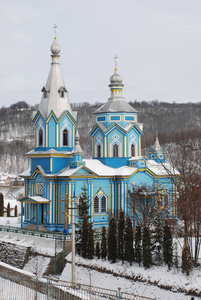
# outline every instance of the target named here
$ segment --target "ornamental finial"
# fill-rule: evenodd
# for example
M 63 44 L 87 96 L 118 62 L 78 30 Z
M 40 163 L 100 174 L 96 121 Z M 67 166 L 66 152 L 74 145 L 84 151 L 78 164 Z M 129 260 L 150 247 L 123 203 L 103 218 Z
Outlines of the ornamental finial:
M 158 130 L 156 130 L 156 139 L 158 139 Z
M 114 58 L 115 62 L 115 71 L 117 71 L 117 58 L 118 58 L 116 54 L 115 54 Z
M 55 24 L 53 28 L 54 28 L 55 37 L 54 37 L 56 40 L 56 35 L 57 31 L 56 33 L 57 25 Z

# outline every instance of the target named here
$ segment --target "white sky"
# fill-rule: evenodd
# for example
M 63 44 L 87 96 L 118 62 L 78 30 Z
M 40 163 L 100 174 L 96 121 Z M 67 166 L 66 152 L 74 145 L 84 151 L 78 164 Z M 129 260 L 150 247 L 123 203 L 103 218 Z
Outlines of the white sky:
M 0 105 L 8 106 L 13 103 L 24 100 L 33 105 L 40 102 L 41 96 L 41 88 L 46 82 L 51 63 L 50 50 L 54 35 L 53 25 L 58 24 L 57 36 L 61 49 L 61 69 L 71 102 L 106 102 L 110 94 L 108 86 L 110 77 L 114 69 L 114 54 L 118 55 L 118 71 L 123 77 L 124 88 L 123 94 L 127 101 L 134 100 L 151 100 L 184 102 L 191 101 L 196 102 L 201 100 L 201 0 L 84 0 L 0 0 L 0 32 L 1 42 L 0 51 L 1 55 L 0 72 Z

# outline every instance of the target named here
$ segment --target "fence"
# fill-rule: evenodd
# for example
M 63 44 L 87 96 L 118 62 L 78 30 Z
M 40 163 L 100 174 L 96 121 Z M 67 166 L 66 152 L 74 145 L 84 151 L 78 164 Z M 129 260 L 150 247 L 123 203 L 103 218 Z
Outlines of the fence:
M 71 238 L 71 235 L 67 235 L 66 237 L 63 233 L 60 233 L 46 232 L 42 231 L 30 230 L 22 228 L 15 227 L 9 226 L 0 225 L 0 231 L 7 232 L 11 232 L 18 233 L 26 235 L 36 236 L 37 237 L 41 237 L 49 239 L 59 240 L 63 241 Z
M 22 276 L 17 276 L 5 275 L 0 278 L 0 300 L 10 300 L 8 299 L 16 300 L 56 300 L 79 300 L 83 299 L 92 300 L 102 300 L 106 299 L 111 300 L 153 300 L 155 299 L 142 296 L 121 292 L 120 288 L 117 291 L 113 290 L 106 289 L 80 284 L 75 284 L 73 287 L 70 282 L 55 280 L 49 278 L 43 279 L 31 278 L 27 279 Z

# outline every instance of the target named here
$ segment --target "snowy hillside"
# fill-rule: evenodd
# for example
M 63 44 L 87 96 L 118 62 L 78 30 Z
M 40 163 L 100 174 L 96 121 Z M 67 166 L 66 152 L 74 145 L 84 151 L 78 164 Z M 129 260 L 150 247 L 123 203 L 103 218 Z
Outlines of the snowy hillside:
M 77 282 L 90 285 L 107 288 L 108 289 L 117 289 L 120 287 L 122 291 L 136 294 L 163 300 L 173 300 L 191 299 L 190 295 L 197 295 L 201 296 L 201 280 L 200 273 L 201 269 L 199 268 L 193 271 L 188 277 L 181 272 L 173 268 L 169 272 L 165 266 L 157 267 L 153 266 L 149 269 L 145 269 L 134 263 L 132 267 L 126 262 L 123 266 L 121 262 L 113 264 L 109 262 L 98 259 L 89 260 L 76 256 L 76 273 L 75 277 Z M 67 263 L 67 264 L 60 277 L 61 280 L 71 281 L 71 264 Z M 69 255 L 67 260 L 71 261 L 71 255 Z M 194 299 L 199 299 L 199 297 L 194 297 Z
M 167 103 L 158 101 L 142 102 L 133 101 L 128 103 L 132 106 L 139 112 L 138 116 L 138 120 L 140 123 L 144 123 L 144 132 L 142 140 L 142 148 L 150 147 L 154 142 L 157 129 L 158 131 L 161 145 L 171 142 L 176 128 L 176 131 L 184 130 L 192 132 L 196 127 L 196 134 L 200 137 L 201 125 L 201 103 Z M 31 108 L 26 102 L 22 101 L 12 105 L 8 108 L 4 107 L 0 108 L 0 172 L 3 172 L 19 174 L 28 168 L 28 160 L 25 153 L 34 148 L 34 128 L 32 122 L 33 113 L 37 110 L 37 106 Z M 85 154 L 85 158 L 90 158 L 92 153 L 91 138 L 89 132 L 94 123 L 94 118 L 93 113 L 103 104 L 99 103 L 95 103 L 94 105 L 84 102 L 86 103 L 72 104 L 72 109 L 78 111 L 78 125 L 80 136 L 80 143 Z M 107 99 L 103 99 L 103 103 L 107 101 Z
M 192 271 L 189 276 L 184 275 L 181 270 L 177 270 L 173 267 L 169 272 L 165 266 L 156 267 L 158 266 L 153 266 L 149 269 L 145 269 L 134 263 L 133 266 L 129 266 L 126 262 L 123 266 L 121 262 L 112 265 L 110 262 L 99 259 L 87 260 L 76 255 L 76 273 L 75 278 L 77 283 L 80 283 L 108 289 L 116 290 L 120 287 L 122 291 L 139 295 L 142 295 L 160 300 L 190 300 L 192 295 L 201 295 L 201 285 L 200 266 Z M 60 277 L 61 280 L 67 281 L 71 282 L 71 253 L 66 257 L 68 261 Z M 26 274 L 28 271 L 33 273 L 35 261 L 31 258 L 24 268 L 24 270 L 20 270 L 20 272 Z M 19 226 L 18 218 L 9 218 L 11 221 L 11 226 Z M 47 258 L 41 257 L 44 270 L 46 268 L 50 260 Z M 36 245 L 34 250 L 42 254 L 44 251 L 40 245 Z M 0 225 L 5 224 L 8 218 L 0 218 Z M 19 247 L 24 245 L 24 241 L 15 242 Z M 197 296 L 194 296 L 195 300 L 201 299 Z

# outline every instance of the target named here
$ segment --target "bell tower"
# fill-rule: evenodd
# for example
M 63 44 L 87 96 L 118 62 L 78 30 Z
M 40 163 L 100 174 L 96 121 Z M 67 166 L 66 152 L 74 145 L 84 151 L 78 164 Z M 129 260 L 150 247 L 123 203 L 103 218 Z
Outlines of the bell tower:
M 97 110 L 95 112 L 95 124 L 91 132 L 93 140 L 93 157 L 98 159 L 105 164 L 111 167 L 117 168 L 125 165 L 129 165 L 129 159 L 132 157 L 141 155 L 141 134 L 142 136 L 143 125 L 138 123 L 137 117 L 138 113 L 133 107 L 126 102 L 122 94 L 123 86 L 124 88 L 122 76 L 117 73 L 117 64 L 115 59 L 115 65 L 114 74 L 110 78 L 110 82 L 109 86 L 111 95 L 106 103 Z
M 39 165 L 41 166 L 45 173 L 49 174 L 58 172 L 63 168 L 75 161 L 74 153 L 75 141 L 75 129 L 77 121 L 77 111 L 72 111 L 68 96 L 68 91 L 65 85 L 62 75 L 59 61 L 61 48 L 55 35 L 51 48 L 51 56 L 52 60 L 49 74 L 46 83 L 42 88 L 42 96 L 39 108 L 34 117 L 33 121 L 35 128 L 35 149 L 28 153 L 31 160 L 31 173 Z M 84 154 L 80 151 L 79 151 L 80 155 Z M 79 162 L 81 159 L 79 156 Z

